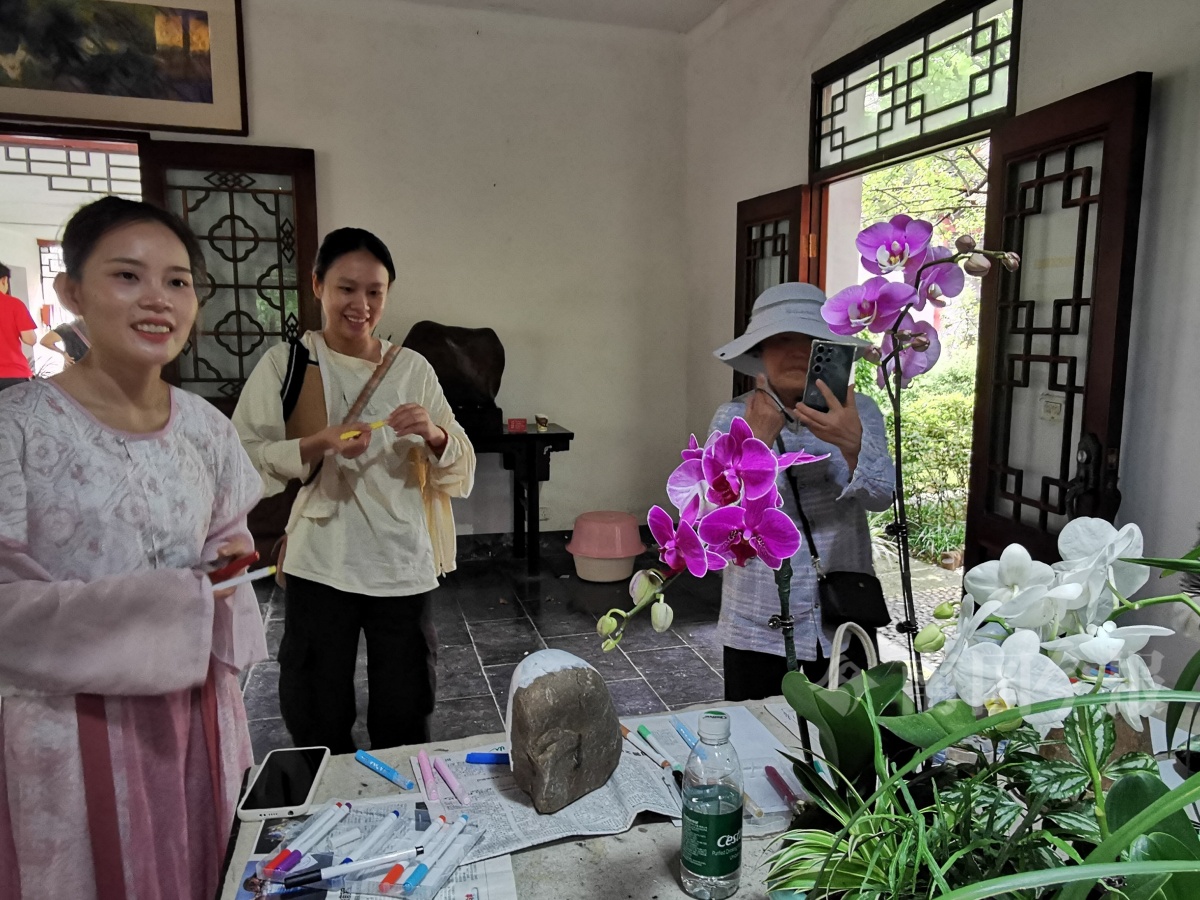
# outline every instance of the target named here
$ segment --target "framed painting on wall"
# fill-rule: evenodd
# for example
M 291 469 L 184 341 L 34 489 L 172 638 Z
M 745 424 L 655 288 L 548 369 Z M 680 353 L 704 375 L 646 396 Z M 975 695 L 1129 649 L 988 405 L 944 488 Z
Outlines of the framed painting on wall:
M 123 0 L 6 0 L 0 3 L 0 119 L 5 119 L 243 135 L 248 134 L 240 0 L 173 0 Z

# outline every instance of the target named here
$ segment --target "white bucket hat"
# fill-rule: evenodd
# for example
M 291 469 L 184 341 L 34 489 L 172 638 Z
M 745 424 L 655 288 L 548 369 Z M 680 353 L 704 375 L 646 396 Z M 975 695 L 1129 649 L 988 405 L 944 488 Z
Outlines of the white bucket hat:
M 824 340 L 857 345 L 859 356 L 869 344 L 857 339 L 833 333 L 819 312 L 826 299 L 821 289 L 807 283 L 787 282 L 767 289 L 755 300 L 750 321 L 744 334 L 714 351 L 715 356 L 741 373 L 754 376 L 765 372 L 758 347 L 764 339 L 782 333 L 797 333 Z

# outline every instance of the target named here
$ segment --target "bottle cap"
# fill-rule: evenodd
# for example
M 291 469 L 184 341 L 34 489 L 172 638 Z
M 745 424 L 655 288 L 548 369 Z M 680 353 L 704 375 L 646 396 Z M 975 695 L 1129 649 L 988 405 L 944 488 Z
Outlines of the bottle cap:
M 702 714 L 699 721 L 699 735 L 702 740 L 711 743 L 728 741 L 730 734 L 730 720 L 725 713 L 713 710 Z

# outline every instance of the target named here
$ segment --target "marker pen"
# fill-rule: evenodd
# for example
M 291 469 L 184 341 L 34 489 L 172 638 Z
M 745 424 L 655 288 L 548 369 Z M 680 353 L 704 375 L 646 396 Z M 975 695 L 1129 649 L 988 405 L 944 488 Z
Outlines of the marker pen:
M 429 871 L 446 852 L 466 826 L 468 819 L 468 815 L 462 814 L 448 830 L 445 835 L 431 851 L 423 855 L 422 861 L 414 868 L 409 876 L 404 882 L 403 887 L 406 893 L 412 892 L 421 882 Z
M 346 802 L 338 806 L 331 817 L 324 823 L 303 835 L 300 840 L 294 841 L 291 846 L 291 851 L 286 859 L 275 868 L 277 872 L 288 872 L 298 864 L 305 854 L 312 850 L 352 809 L 352 803 Z
M 675 763 L 662 747 L 648 727 L 643 724 L 638 726 L 638 734 L 652 747 L 665 763 L 665 767 L 675 768 Z
M 768 781 L 783 800 L 790 808 L 794 808 L 800 799 L 791 788 L 775 767 L 767 765 L 764 770 Z
M 433 757 L 433 768 L 442 778 L 458 802 L 463 805 L 469 805 L 471 801 L 470 795 L 460 784 L 444 760 L 440 757 Z
M 276 566 L 272 565 L 267 567 L 252 571 L 241 575 L 212 585 L 214 591 L 231 588 L 276 574 Z
M 353 856 L 348 856 L 342 860 L 342 864 L 347 864 L 352 862 L 356 859 L 366 858 L 379 847 L 390 832 L 392 828 L 399 820 L 399 810 L 393 810 L 387 814 L 379 824 L 375 827 L 361 844 L 352 851 Z
M 496 752 L 470 752 L 466 754 L 465 762 L 469 764 L 481 764 L 510 765 L 510 756 L 508 753 Z
M 296 887 L 383 867 L 404 860 L 412 860 L 423 851 L 420 846 L 386 854 L 381 856 L 327 867 L 287 876 L 283 882 L 285 887 Z
M 361 749 L 356 752 L 355 757 L 357 761 L 391 782 L 406 790 L 415 790 L 415 783 L 401 775 L 396 769 Z
M 387 895 L 398 889 L 403 889 L 403 885 L 398 882 L 407 869 L 403 864 L 397 864 L 391 869 L 380 882 L 379 889 L 381 894 Z M 448 831 L 444 828 L 446 821 L 444 816 L 440 816 L 429 827 L 426 831 L 426 839 L 421 853 L 426 854 L 435 849 L 440 837 Z
M 418 754 L 418 763 L 426 795 L 431 800 L 438 800 L 439 798 L 428 755 L 423 748 Z
M 290 843 L 282 846 L 278 854 L 265 866 L 265 870 L 275 870 L 290 856 L 292 847 L 297 842 L 302 840 L 314 829 L 321 826 L 336 813 L 341 804 L 340 800 L 335 802 L 319 813 L 313 814 L 298 833 L 292 839 Z
M 650 746 L 623 724 L 618 724 L 624 738 L 644 755 L 651 759 L 658 765 L 666 767 L 664 761 L 660 759 Z
M 687 744 L 690 750 L 694 750 L 701 759 L 705 759 L 707 755 L 702 745 L 698 747 L 699 741 L 697 736 L 679 719 L 677 715 L 671 714 L 670 721 L 682 740 Z

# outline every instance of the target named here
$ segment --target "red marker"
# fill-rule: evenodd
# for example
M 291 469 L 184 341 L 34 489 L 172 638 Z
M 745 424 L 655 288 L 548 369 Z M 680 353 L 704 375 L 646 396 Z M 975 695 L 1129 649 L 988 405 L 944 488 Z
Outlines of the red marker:
M 778 771 L 772 766 L 769 765 L 764 768 L 766 776 L 771 785 L 788 806 L 790 808 L 794 808 L 800 799 L 794 792 Z

